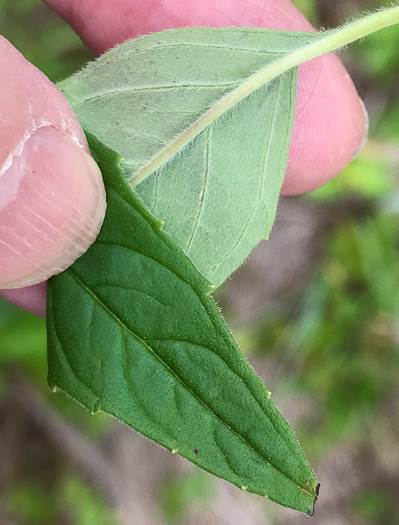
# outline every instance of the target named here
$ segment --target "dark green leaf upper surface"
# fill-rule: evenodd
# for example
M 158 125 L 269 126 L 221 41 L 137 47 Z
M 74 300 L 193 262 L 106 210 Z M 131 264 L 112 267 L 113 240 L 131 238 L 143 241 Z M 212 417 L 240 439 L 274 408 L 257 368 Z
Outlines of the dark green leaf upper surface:
M 48 298 L 49 385 L 65 392 L 95 413 L 100 410 L 115 416 L 154 441 L 183 456 L 208 471 L 244 489 L 267 497 L 283 505 L 311 514 L 316 496 L 317 482 L 300 447 L 287 423 L 276 408 L 267 389 L 248 363 L 234 340 L 209 294 L 212 287 L 201 275 L 182 251 L 169 237 L 129 187 L 119 167 L 120 158 L 91 137 L 91 147 L 102 170 L 107 191 L 108 210 L 101 233 L 94 245 L 68 270 L 50 280 Z

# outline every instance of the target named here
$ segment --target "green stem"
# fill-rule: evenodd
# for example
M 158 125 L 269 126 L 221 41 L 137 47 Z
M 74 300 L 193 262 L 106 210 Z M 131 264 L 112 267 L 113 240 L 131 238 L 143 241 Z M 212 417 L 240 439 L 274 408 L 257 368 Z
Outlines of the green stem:
M 399 6 L 375 12 L 374 13 L 336 29 L 326 32 L 325 36 L 275 61 L 253 75 L 235 89 L 231 91 L 178 136 L 164 149 L 155 156 L 135 174 L 129 181 L 132 187 L 136 186 L 178 152 L 190 141 L 214 121 L 239 102 L 261 87 L 290 69 L 317 57 L 329 53 L 380 30 L 399 23 Z

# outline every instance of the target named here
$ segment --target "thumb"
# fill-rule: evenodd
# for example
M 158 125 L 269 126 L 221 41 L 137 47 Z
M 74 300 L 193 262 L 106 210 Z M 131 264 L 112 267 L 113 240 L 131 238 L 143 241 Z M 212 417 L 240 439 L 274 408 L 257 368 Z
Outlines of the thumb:
M 34 285 L 67 268 L 93 243 L 100 229 L 105 213 L 105 193 L 100 170 L 90 155 L 83 131 L 66 100 L 60 92 L 43 74 L 27 61 L 10 43 L 0 36 L 0 72 L 2 80 L 0 84 L 0 288 L 11 289 Z

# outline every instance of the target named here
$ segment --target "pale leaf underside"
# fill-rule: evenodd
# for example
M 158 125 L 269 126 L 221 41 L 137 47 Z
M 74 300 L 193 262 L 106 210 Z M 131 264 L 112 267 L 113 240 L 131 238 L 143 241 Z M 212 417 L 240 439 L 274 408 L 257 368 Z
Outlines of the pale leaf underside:
M 205 277 L 218 286 L 242 263 L 255 245 L 269 234 L 275 219 L 276 209 L 286 165 L 295 109 L 296 85 L 296 70 L 292 69 L 259 89 L 225 112 L 192 140 L 185 144 L 184 136 L 205 114 L 222 105 L 225 98 L 260 70 L 296 49 L 320 38 L 318 34 L 281 32 L 261 30 L 199 28 L 186 30 L 167 31 L 133 40 L 108 53 L 60 85 L 84 127 L 123 157 L 122 167 L 129 180 L 140 181 L 136 190 L 152 213 L 165 223 L 165 229 L 187 254 Z M 151 173 L 151 166 L 171 144 L 169 159 Z
M 399 17 L 399 7 L 393 7 L 370 15 L 335 30 L 322 33 L 284 32 L 255 28 L 186 28 L 147 35 L 128 42 L 112 50 L 80 72 L 59 84 L 83 125 L 123 157 L 122 168 L 150 210 L 165 222 L 166 230 L 188 254 L 202 274 L 218 286 L 247 256 L 254 245 L 268 235 L 274 222 L 279 192 L 283 179 L 292 129 L 296 92 L 296 76 L 292 69 L 306 61 L 339 48 L 378 30 L 397 24 Z M 278 77 L 277 86 L 271 83 Z

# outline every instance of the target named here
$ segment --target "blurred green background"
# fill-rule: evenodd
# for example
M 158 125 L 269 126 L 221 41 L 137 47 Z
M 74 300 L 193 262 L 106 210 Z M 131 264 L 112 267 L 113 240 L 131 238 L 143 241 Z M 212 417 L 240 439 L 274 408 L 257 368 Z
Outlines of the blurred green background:
M 359 156 L 332 183 L 305 197 L 282 199 L 279 219 L 270 241 L 259 246 L 244 267 L 218 292 L 218 300 L 233 331 L 254 366 L 271 389 L 276 402 L 294 428 L 323 486 L 314 522 L 323 525 L 399 525 L 399 220 L 399 27 L 395 27 L 356 44 L 341 56 L 366 104 L 371 120 L 370 141 Z M 50 393 L 46 384 L 45 321 L 0 301 L 0 525 L 100 525 L 221 524 L 234 525 L 301 524 L 306 518 L 253 496 L 242 493 L 170 454 L 105 416 L 92 416 L 67 398 Z M 72 30 L 37 0 L 0 0 L 0 32 L 54 81 L 64 78 L 92 58 Z M 382 6 L 382 2 L 371 0 L 298 0 L 294 1 L 315 26 L 333 27 L 360 11 Z

